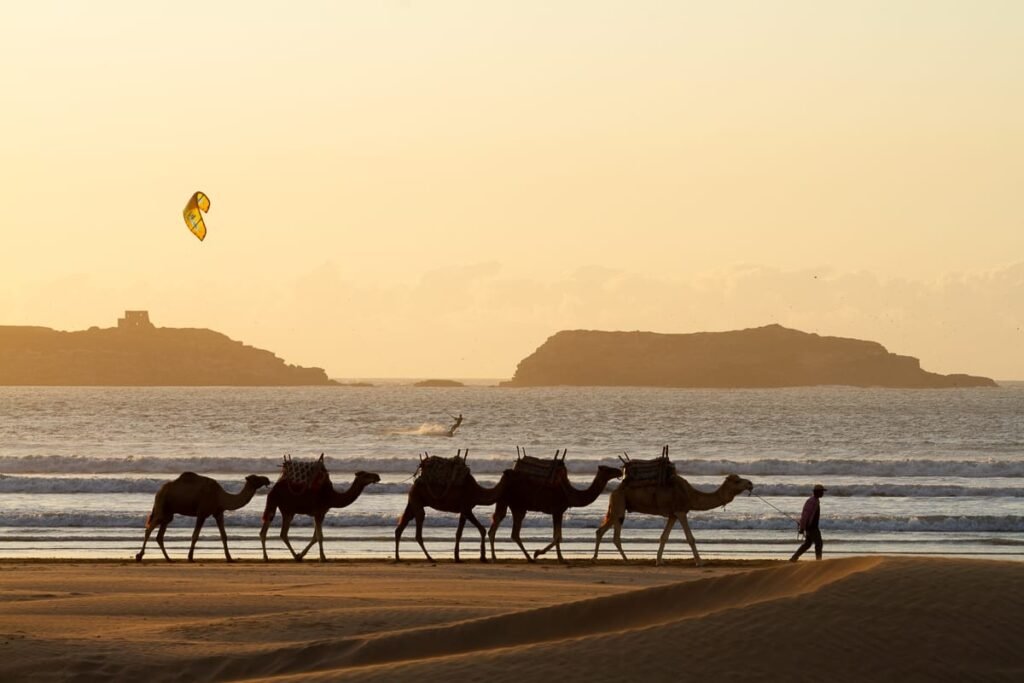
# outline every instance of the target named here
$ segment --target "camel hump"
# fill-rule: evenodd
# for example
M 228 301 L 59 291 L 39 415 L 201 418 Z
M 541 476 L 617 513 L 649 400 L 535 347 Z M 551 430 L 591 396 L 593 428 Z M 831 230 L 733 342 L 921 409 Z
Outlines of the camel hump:
M 305 461 L 286 458 L 281 465 L 282 471 L 279 481 L 287 482 L 289 487 L 297 491 L 304 490 L 318 490 L 329 477 L 322 453 L 319 459 Z
M 181 474 L 177 477 L 177 481 L 185 483 L 197 483 L 208 478 L 198 474 L 190 471 L 186 471 Z
M 676 473 L 676 468 L 667 457 L 660 457 L 655 459 L 645 460 L 630 460 L 625 463 L 624 484 L 633 485 L 663 485 L 669 482 Z
M 421 461 L 418 472 L 417 481 L 423 480 L 424 482 L 433 484 L 458 485 L 462 483 L 471 472 L 464 458 L 457 456 L 446 458 L 438 456 L 428 456 Z
M 567 477 L 567 469 L 564 461 L 557 458 L 545 459 L 532 456 L 524 456 L 517 460 L 514 466 L 514 471 L 531 479 L 543 484 L 556 484 Z

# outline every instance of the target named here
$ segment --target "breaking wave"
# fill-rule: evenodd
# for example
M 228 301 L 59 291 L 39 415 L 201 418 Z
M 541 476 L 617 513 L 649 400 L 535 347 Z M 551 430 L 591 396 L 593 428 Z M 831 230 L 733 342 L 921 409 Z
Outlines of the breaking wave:
M 840 476 L 876 477 L 948 477 L 971 478 L 1024 477 L 1024 461 L 992 458 L 948 460 L 942 459 L 827 459 L 800 461 L 772 458 L 742 460 L 714 459 L 673 459 L 676 469 L 685 476 L 717 476 L 736 472 L 748 477 L 792 476 L 813 477 Z M 170 474 L 175 476 L 182 471 L 231 474 L 272 473 L 280 470 L 281 456 L 198 456 L 166 457 L 154 456 L 92 457 L 61 455 L 34 455 L 20 456 L 0 455 L 0 474 Z M 326 457 L 326 463 L 332 472 L 344 473 L 362 470 L 388 474 L 412 474 L 418 468 L 419 458 L 415 455 L 367 457 Z M 468 463 L 474 473 L 498 475 L 513 464 L 515 456 L 477 455 L 471 451 Z M 567 464 L 574 477 L 585 477 L 592 474 L 597 465 L 621 466 L 616 457 L 572 460 L 571 456 Z

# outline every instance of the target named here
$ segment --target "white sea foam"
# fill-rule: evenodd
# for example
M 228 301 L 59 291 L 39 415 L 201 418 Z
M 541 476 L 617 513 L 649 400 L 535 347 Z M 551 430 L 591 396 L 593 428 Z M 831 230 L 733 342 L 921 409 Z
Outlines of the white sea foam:
M 449 427 L 438 423 L 422 423 L 419 427 L 412 429 L 400 429 L 389 432 L 394 435 L 429 436 L 438 436 L 449 437 Z
M 1024 477 L 1024 460 L 996 458 L 960 459 L 874 459 L 842 458 L 799 461 L 776 458 L 726 459 L 673 458 L 677 471 L 686 476 L 717 476 L 735 472 L 748 477 L 775 476 L 946 477 L 977 478 Z M 247 474 L 254 473 L 271 474 L 280 470 L 281 456 L 225 456 L 221 457 L 191 456 L 164 457 L 156 456 L 93 457 L 58 455 L 32 455 L 22 456 L 2 455 L 0 459 L 0 474 L 143 474 L 148 473 L 175 474 L 185 471 Z M 414 474 L 419 464 L 418 453 L 405 456 L 357 457 L 327 457 L 325 461 L 332 472 L 348 473 L 361 470 L 387 474 Z M 499 474 L 514 465 L 514 456 L 475 455 L 472 451 L 467 463 L 475 474 Z M 622 466 L 616 457 L 571 460 L 567 463 L 573 476 L 587 476 L 599 465 Z

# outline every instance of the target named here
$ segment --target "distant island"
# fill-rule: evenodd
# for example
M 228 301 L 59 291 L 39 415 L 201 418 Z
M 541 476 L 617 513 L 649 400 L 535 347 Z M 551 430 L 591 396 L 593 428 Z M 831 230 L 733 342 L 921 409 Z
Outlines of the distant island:
M 649 332 L 561 331 L 551 337 L 532 354 L 520 362 L 512 379 L 499 385 L 509 387 L 552 386 L 634 386 L 712 388 L 770 388 L 827 385 L 844 385 L 862 387 L 912 388 L 995 387 L 993 379 L 962 374 L 944 375 L 923 371 L 917 358 L 890 353 L 879 343 L 846 338 L 821 336 L 775 325 L 735 331 L 682 334 L 662 334 Z
M 127 311 L 116 327 L 68 332 L 41 327 L 0 326 L 0 385 L 183 386 L 272 386 L 337 385 L 322 369 L 289 365 L 269 351 L 255 348 L 208 329 L 176 328 L 159 328 L 151 324 L 147 311 Z
M 428 379 L 416 382 L 415 382 L 413 386 L 418 387 L 464 387 L 465 385 L 461 382 L 453 380 L 441 379 Z

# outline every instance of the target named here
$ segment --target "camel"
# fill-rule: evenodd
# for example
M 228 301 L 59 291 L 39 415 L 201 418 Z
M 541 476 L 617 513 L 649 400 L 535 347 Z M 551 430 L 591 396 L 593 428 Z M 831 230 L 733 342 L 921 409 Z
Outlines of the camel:
M 280 509 L 282 514 L 281 537 L 296 561 L 302 561 L 314 543 L 319 543 L 320 562 L 326 561 L 323 546 L 322 522 L 330 508 L 343 508 L 353 503 L 360 495 L 366 486 L 380 481 L 379 474 L 360 471 L 356 472 L 352 483 L 345 492 L 336 491 L 325 469 L 323 482 L 317 489 L 303 488 L 297 492 L 290 486 L 291 482 L 283 478 L 277 481 L 268 493 L 260 531 L 260 538 L 265 562 L 269 560 L 266 548 L 266 536 L 277 510 Z M 289 541 L 288 531 L 293 518 L 296 514 L 312 516 L 314 521 L 314 533 L 309 543 L 300 553 L 296 553 Z
M 502 494 L 507 484 L 507 476 L 511 470 L 506 470 L 498 484 L 492 488 L 483 488 L 467 470 L 461 482 L 447 484 L 429 481 L 425 476 L 418 476 L 409 491 L 407 504 L 398 522 L 395 532 L 395 562 L 400 561 L 399 549 L 401 537 L 406 526 L 415 518 L 416 524 L 416 540 L 430 563 L 434 561 L 423 543 L 422 531 L 426 506 L 444 512 L 459 513 L 459 518 L 455 540 L 454 561 L 460 562 L 460 541 L 467 520 L 477 528 L 480 534 L 480 562 L 487 562 L 485 547 L 485 529 L 472 512 L 473 506 L 494 504 Z M 421 458 L 421 468 L 428 460 Z M 454 459 L 459 460 L 462 449 Z
M 233 561 L 228 550 L 223 514 L 227 510 L 236 510 L 247 505 L 258 489 L 271 484 L 267 477 L 259 475 L 248 475 L 240 492 L 234 494 L 228 493 L 214 479 L 186 471 L 176 479 L 164 484 L 156 494 L 152 511 L 147 520 L 143 547 L 136 556 L 136 561 L 142 561 L 147 543 L 154 528 L 160 526 L 156 539 L 166 560 L 172 561 L 166 551 L 163 540 L 166 529 L 176 514 L 197 517 L 187 560 L 192 563 L 195 549 L 203 524 L 209 516 L 213 516 L 218 526 L 227 562 Z
M 728 475 L 721 486 L 714 492 L 704 492 L 696 489 L 680 476 L 673 473 L 665 485 L 631 485 L 627 480 L 610 494 L 608 512 L 597 532 L 595 551 L 592 559 L 596 561 L 602 537 L 609 527 L 614 526 L 614 543 L 623 559 L 627 559 L 620 542 L 621 529 L 627 510 L 666 517 L 667 523 L 661 535 L 656 564 L 661 566 L 664 547 L 676 520 L 681 524 L 693 554 L 697 567 L 702 564 L 687 518 L 687 513 L 692 510 L 708 510 L 727 505 L 742 491 L 752 491 L 753 483 L 734 474 Z
M 603 491 L 609 481 L 622 477 L 622 469 L 601 465 L 598 469 L 591 484 L 585 489 L 577 489 L 569 482 L 564 463 L 564 454 L 560 462 L 556 450 L 555 463 L 557 479 L 547 483 L 518 470 L 511 470 L 508 475 L 508 485 L 497 502 L 488 535 L 490 542 L 492 560 L 496 559 L 495 542 L 497 531 L 508 510 L 512 510 L 513 520 L 512 537 L 530 563 L 554 547 L 559 562 L 564 562 L 560 547 L 563 516 L 569 507 L 584 507 L 591 504 Z M 553 537 L 551 543 L 531 555 L 527 552 L 520 538 L 521 526 L 528 511 L 542 512 L 553 516 Z

